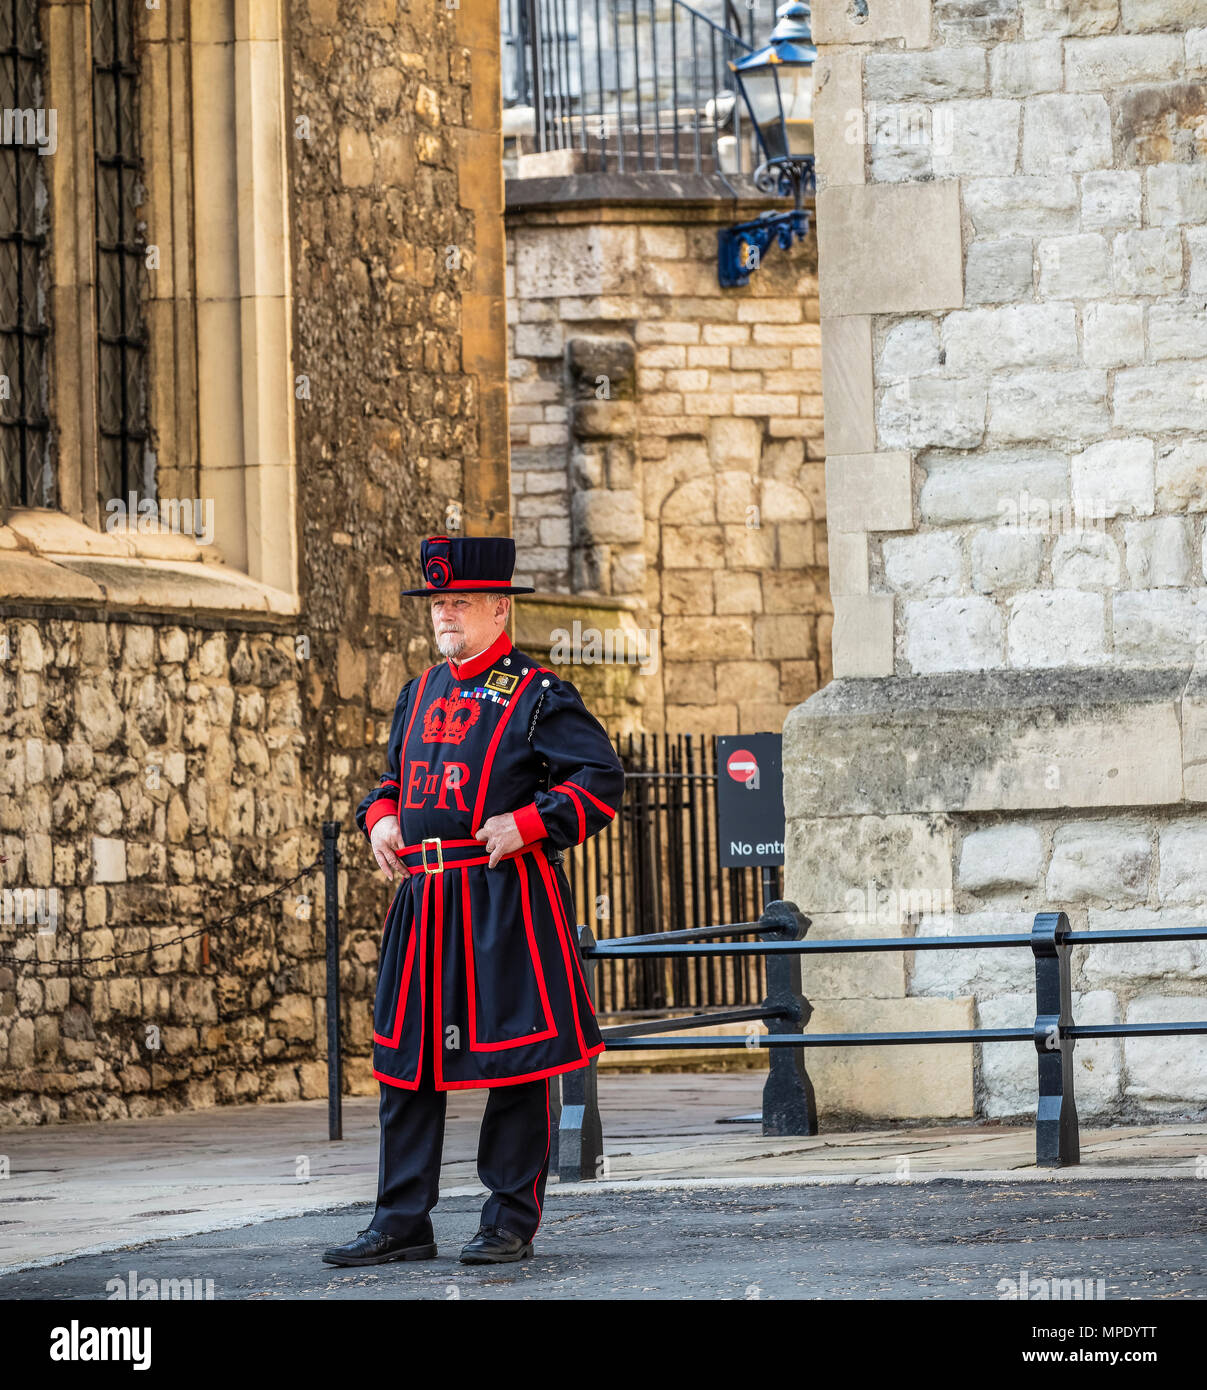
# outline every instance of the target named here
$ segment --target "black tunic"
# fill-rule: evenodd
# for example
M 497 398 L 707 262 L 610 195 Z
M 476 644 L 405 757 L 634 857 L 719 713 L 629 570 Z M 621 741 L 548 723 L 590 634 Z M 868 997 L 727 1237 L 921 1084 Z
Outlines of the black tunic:
M 378 819 L 396 813 L 400 819 L 404 876 L 386 917 L 380 952 L 374 1015 L 374 1076 L 391 1085 L 417 1090 L 422 1068 L 430 1067 L 437 1090 L 515 1084 L 582 1067 L 604 1047 L 582 976 L 570 890 L 557 851 L 585 840 L 608 824 L 623 798 L 623 771 L 605 731 L 585 707 L 575 687 L 512 646 L 505 632 L 487 651 L 465 663 L 441 662 L 407 684 L 398 698 L 389 740 L 386 773 L 357 809 L 357 823 L 367 836 Z M 489 816 L 513 811 L 525 846 L 489 870 L 485 845 L 473 836 Z

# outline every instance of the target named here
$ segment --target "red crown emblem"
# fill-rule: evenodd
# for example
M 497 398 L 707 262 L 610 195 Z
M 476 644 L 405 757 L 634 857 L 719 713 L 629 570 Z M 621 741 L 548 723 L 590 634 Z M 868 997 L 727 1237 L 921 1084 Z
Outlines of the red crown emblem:
M 481 715 L 481 704 L 477 700 L 454 696 L 434 699 L 425 712 L 422 740 L 427 743 L 440 743 L 459 744 L 463 742 L 469 729 Z

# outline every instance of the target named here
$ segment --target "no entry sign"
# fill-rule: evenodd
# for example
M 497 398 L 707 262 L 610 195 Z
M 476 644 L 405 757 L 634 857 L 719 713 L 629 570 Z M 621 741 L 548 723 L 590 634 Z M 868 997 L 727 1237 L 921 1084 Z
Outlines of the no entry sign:
M 734 781 L 745 784 L 757 779 L 758 773 L 758 765 L 756 757 L 749 749 L 739 748 L 730 753 L 726 761 L 726 771 Z
M 779 865 L 784 862 L 785 819 L 783 806 L 781 760 L 782 738 L 777 732 L 719 737 L 717 743 L 717 764 L 722 773 L 717 779 L 718 832 L 721 867 Z

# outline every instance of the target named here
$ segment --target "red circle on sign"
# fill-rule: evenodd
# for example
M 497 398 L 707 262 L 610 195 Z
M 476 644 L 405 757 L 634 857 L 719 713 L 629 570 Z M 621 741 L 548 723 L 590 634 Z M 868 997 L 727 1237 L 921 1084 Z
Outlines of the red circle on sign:
M 730 754 L 727 760 L 726 769 L 731 778 L 737 782 L 745 784 L 757 772 L 758 767 L 756 758 L 749 750 L 737 749 Z

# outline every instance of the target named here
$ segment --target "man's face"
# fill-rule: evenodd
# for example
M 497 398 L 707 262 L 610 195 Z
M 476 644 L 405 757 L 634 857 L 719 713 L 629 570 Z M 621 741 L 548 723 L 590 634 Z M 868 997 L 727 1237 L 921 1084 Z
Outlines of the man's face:
M 505 625 L 510 603 L 510 598 L 468 593 L 442 595 L 431 600 L 431 612 L 436 644 L 442 656 L 456 660 L 477 654 L 492 644 Z

